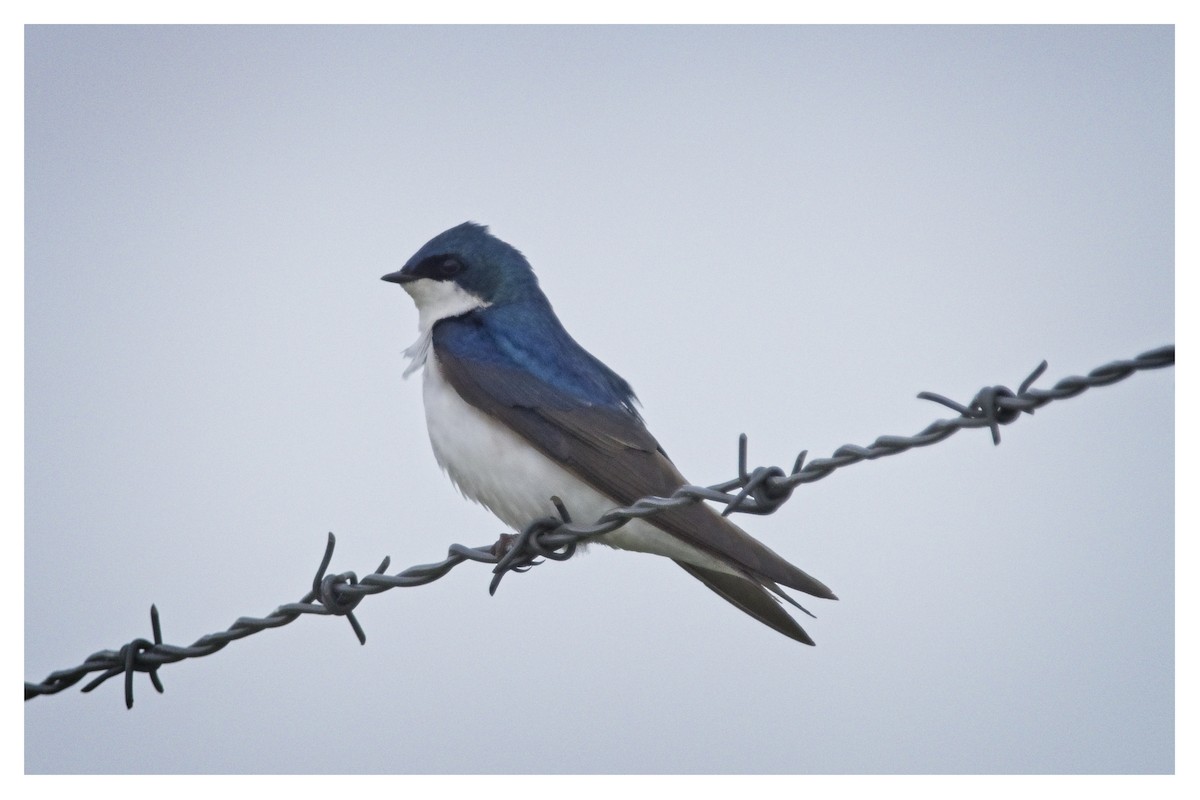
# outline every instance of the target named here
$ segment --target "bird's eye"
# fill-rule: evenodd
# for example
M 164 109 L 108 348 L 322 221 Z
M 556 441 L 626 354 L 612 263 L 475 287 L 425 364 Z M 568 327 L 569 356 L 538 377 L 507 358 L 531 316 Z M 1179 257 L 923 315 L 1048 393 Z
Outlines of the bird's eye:
M 437 266 L 437 270 L 440 277 L 449 278 L 459 274 L 463 269 L 463 264 L 455 258 L 446 258 Z

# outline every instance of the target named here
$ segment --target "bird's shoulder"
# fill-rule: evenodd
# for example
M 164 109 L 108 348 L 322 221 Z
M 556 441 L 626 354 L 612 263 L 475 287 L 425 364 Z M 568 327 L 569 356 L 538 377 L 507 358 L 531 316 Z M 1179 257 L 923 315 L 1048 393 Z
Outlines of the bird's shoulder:
M 608 408 L 620 411 L 640 422 L 636 407 L 636 396 L 627 382 L 581 346 L 567 333 L 548 306 L 516 304 L 481 309 L 437 322 L 432 330 L 432 344 L 441 361 L 454 361 L 462 368 L 488 380 L 499 401 L 512 404 L 567 409 L 583 406 Z

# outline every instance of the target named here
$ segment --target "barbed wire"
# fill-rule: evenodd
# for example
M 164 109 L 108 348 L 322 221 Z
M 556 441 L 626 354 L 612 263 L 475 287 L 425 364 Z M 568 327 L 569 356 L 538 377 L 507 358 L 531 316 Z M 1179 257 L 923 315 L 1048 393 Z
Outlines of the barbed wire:
M 534 519 L 518 534 L 503 534 L 496 543 L 475 548 L 452 543 L 444 561 L 414 566 L 393 575 L 386 574 L 391 558 L 386 556 L 375 571 L 359 580 L 355 572 L 327 575 L 337 540 L 331 532 L 311 589 L 298 602 L 281 605 L 265 617 L 239 617 L 227 630 L 203 636 L 187 647 L 163 643 L 158 609 L 151 605 L 152 641 L 139 637 L 118 649 L 94 652 L 80 665 L 51 673 L 41 682 L 25 682 L 25 699 L 61 692 L 94 672 L 100 672 L 81 689 L 88 693 L 116 675 L 124 674 L 126 708 L 133 708 L 133 674 L 145 671 L 158 693 L 164 690 L 157 671 L 163 665 L 216 653 L 231 642 L 262 631 L 287 625 L 303 615 L 344 616 L 362 645 L 367 639 L 353 612 L 363 597 L 396 588 L 420 586 L 439 579 L 463 562 L 472 561 L 494 565 L 489 592 L 493 595 L 508 572 L 524 572 L 546 560 L 569 560 L 581 542 L 610 532 L 635 519 L 644 519 L 669 509 L 703 501 L 725 504 L 723 513 L 771 514 L 784 504 L 798 486 L 820 480 L 842 467 L 938 443 L 962 429 L 987 427 L 995 445 L 1000 443 L 999 428 L 1051 402 L 1076 396 L 1089 388 L 1112 384 L 1140 371 L 1174 366 L 1174 345 L 1166 345 L 1131 359 L 1108 363 L 1083 376 L 1066 377 L 1049 389 L 1031 388 L 1047 367 L 1045 360 L 1013 391 L 1003 386 L 984 387 L 965 405 L 931 392 L 921 392 L 917 398 L 934 401 L 959 413 L 955 418 L 937 420 L 913 436 L 882 435 L 868 446 L 842 445 L 831 456 L 806 463 L 807 450 L 800 453 L 789 473 L 777 466 L 748 468 L 748 442 L 744 433 L 739 438 L 738 477 L 707 487 L 683 485 L 670 497 L 645 497 L 628 506 L 611 509 L 592 524 L 576 524 L 559 498 L 552 498 L 559 516 Z

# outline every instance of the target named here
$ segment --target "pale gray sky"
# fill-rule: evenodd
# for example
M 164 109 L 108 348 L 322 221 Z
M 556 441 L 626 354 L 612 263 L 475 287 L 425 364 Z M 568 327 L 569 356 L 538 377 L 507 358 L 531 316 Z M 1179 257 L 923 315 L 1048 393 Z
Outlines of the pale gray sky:
M 378 281 L 435 233 L 470 218 L 527 254 L 568 330 L 635 386 L 650 427 L 690 480 L 708 484 L 733 476 L 738 432 L 749 433 L 752 461 L 788 465 L 802 447 L 815 457 L 886 434 L 913 434 L 948 411 L 914 398 L 926 388 L 964 400 L 989 383 L 1016 385 L 1044 357 L 1051 365 L 1041 385 L 1174 341 L 1174 47 L 1171 27 L 369 28 L 28 27 L 26 37 L 26 379 L 25 677 L 33 680 L 149 632 L 148 606 L 159 604 L 166 640 L 180 645 L 303 595 L 330 529 L 340 537 L 333 570 L 368 572 L 388 553 L 396 569 L 441 559 L 449 543 L 488 544 L 503 526 L 458 495 L 432 460 L 417 381 L 400 379 L 417 314 L 398 287 Z M 25 704 L 27 772 L 1168 772 L 1174 770 L 1174 370 L 1160 370 L 1062 402 L 1004 429 L 1000 448 L 977 430 L 931 448 L 852 467 L 805 488 L 777 515 L 738 522 L 835 591 L 840 602 L 812 601 L 814 649 L 798 645 L 740 614 L 665 560 L 603 549 L 507 578 L 492 598 L 487 568 L 468 564 L 436 584 L 369 597 L 358 610 L 369 644 L 359 647 L 345 621 L 311 618 L 234 643 L 216 655 L 163 668 L 164 696 L 139 674 L 135 710 L 124 711 L 119 678 L 85 696 L 75 689 Z

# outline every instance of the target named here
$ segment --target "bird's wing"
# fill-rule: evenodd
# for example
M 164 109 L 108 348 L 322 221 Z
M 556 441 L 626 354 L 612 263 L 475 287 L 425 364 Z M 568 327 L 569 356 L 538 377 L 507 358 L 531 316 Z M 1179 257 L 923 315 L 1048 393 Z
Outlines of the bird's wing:
M 668 496 L 686 482 L 636 415 L 629 409 L 600 404 L 589 405 L 513 362 L 498 347 L 489 351 L 486 339 L 473 340 L 470 348 L 457 346 L 451 338 L 439 336 L 436 326 L 432 346 L 444 377 L 465 401 L 509 427 L 548 457 L 560 463 L 592 487 L 622 506 L 648 495 Z M 769 580 L 819 597 L 837 599 L 823 583 L 802 571 L 703 504 L 694 504 L 655 515 L 649 522 L 692 545 L 746 571 L 749 577 Z M 700 576 L 689 566 L 684 568 L 739 607 L 756 598 L 738 601 L 729 596 L 731 588 L 710 575 Z

